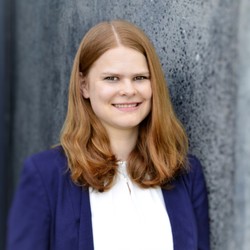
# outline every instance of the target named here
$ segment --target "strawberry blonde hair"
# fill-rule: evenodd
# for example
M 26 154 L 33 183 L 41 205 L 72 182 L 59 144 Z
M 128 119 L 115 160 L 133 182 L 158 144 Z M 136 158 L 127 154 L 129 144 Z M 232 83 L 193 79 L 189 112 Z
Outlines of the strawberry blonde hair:
M 144 32 L 134 25 L 126 21 L 120 20 L 116 20 L 108 22 L 101 22 L 88 31 L 81 42 L 79 48 L 75 57 L 70 80 L 69 91 L 67 116 L 63 127 L 61 133 L 60 141 L 67 158 L 72 180 L 78 184 L 87 187 L 91 186 L 97 190 L 102 191 L 108 190 L 112 186 L 114 178 L 117 172 L 117 164 L 118 160 L 111 150 L 110 142 L 107 133 L 101 123 L 92 110 L 89 99 L 84 99 L 81 93 L 80 78 L 80 72 L 86 76 L 94 62 L 108 50 L 120 46 L 130 48 L 140 52 L 146 57 L 150 74 L 152 93 L 152 106 L 151 111 L 139 126 L 139 133 L 136 145 L 130 154 L 128 160 L 128 172 L 132 180 L 140 186 L 144 188 L 159 186 L 163 187 L 168 185 L 169 183 L 181 170 L 186 168 L 186 163 L 188 146 L 188 142 L 186 134 L 181 124 L 174 113 L 166 83 L 159 59 L 152 44 Z

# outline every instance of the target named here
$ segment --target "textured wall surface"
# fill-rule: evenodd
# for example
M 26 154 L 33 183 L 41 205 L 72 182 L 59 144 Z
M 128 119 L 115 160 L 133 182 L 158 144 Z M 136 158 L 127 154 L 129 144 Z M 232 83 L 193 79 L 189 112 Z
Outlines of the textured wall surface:
M 236 250 L 238 245 L 243 246 L 241 249 L 248 250 L 250 245 L 250 113 L 249 109 L 250 105 L 250 14 L 250 2 L 247 0 L 242 0 L 240 8 L 239 31 L 239 53 L 238 76 L 239 84 L 237 102 L 237 133 L 236 156 L 236 167 L 235 186 L 236 194 L 235 203 L 236 221 L 235 234 L 237 239 L 235 248 Z
M 241 183 L 241 175 L 236 179 L 239 166 L 235 159 L 240 160 L 243 152 L 246 156 L 249 149 L 249 141 L 245 141 L 243 151 L 235 148 L 235 141 L 239 145 L 241 140 L 247 140 L 242 131 L 249 135 L 249 127 L 238 125 L 236 134 L 236 118 L 244 119 L 246 115 L 244 107 L 245 103 L 237 103 L 237 99 L 243 94 L 245 102 L 249 101 L 249 68 L 244 68 L 245 77 L 237 79 L 237 63 L 238 51 L 242 52 L 240 62 L 250 64 L 242 49 L 238 49 L 238 35 L 240 23 L 245 21 L 239 18 L 239 7 L 244 4 L 249 6 L 246 1 L 222 0 L 207 1 L 203 0 L 161 1 L 152 0 L 148 1 L 98 0 L 89 1 L 85 0 L 65 1 L 54 0 L 16 1 L 16 64 L 14 89 L 15 95 L 12 152 L 12 166 L 16 171 L 16 179 L 24 157 L 32 153 L 45 149 L 58 142 L 58 136 L 65 116 L 68 84 L 72 62 L 79 43 L 85 32 L 93 25 L 102 20 L 121 18 L 129 20 L 140 26 L 148 34 L 155 46 L 160 57 L 177 114 L 186 127 L 190 140 L 190 151 L 199 157 L 204 167 L 209 193 L 211 225 L 211 242 L 213 250 L 233 249 L 237 241 L 237 249 L 243 249 L 239 240 L 241 228 L 239 223 L 235 223 L 234 211 L 239 210 L 239 206 L 235 205 L 237 194 L 242 195 L 235 185 Z M 242 196 L 239 197 L 246 210 L 250 206 Z M 238 220 L 245 220 L 249 211 L 245 211 Z M 237 96 L 237 89 L 242 81 L 245 84 Z M 247 162 L 243 163 L 241 171 L 245 172 Z M 243 8 L 242 12 L 245 17 L 249 14 Z M 244 181 L 246 186 L 248 175 Z M 242 120 L 244 124 L 248 121 Z
M 5 144 L 4 146 L 5 138 L 5 125 L 4 121 L 5 117 L 5 104 L 4 106 L 5 101 L 3 92 L 0 92 L 0 208 L 0 237 L 5 234 L 4 233 L 5 228 L 4 227 L 4 219 L 6 216 L 5 211 L 6 213 L 6 205 L 5 207 L 6 199 L 5 190 L 4 188 L 6 183 L 5 182 L 5 170 L 4 166 L 5 156 Z M 4 69 L 5 49 L 3 45 L 4 43 L 4 32 L 5 34 L 4 25 L 4 5 L 0 0 L 0 89 L 3 90 L 4 86 L 5 74 Z M 0 240 L 0 249 L 4 248 L 3 247 L 3 240 Z

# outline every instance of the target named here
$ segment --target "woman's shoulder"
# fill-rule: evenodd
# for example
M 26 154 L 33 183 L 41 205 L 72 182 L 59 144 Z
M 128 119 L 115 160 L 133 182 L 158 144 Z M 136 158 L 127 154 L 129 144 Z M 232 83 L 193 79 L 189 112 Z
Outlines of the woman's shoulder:
M 52 161 L 56 158 L 61 157 L 65 158 L 65 156 L 63 148 L 59 145 L 43 151 L 36 153 L 32 154 L 31 156 L 27 157 L 27 160 L 32 159 L 32 160 L 47 161 Z
M 198 174 L 203 172 L 203 167 L 200 161 L 196 156 L 192 154 L 188 154 L 186 160 L 185 167 L 179 172 L 177 176 L 179 177 L 188 178 L 192 178 L 196 176 Z
M 198 173 L 202 173 L 203 171 L 203 167 L 200 161 L 195 155 L 189 154 L 188 153 L 187 160 L 187 173 L 190 175 L 196 175 Z
M 24 169 L 29 170 L 27 169 L 32 169 L 37 171 L 42 174 L 51 174 L 58 171 L 63 172 L 67 171 L 68 167 L 67 163 L 67 159 L 61 146 L 57 146 L 48 150 L 37 153 L 30 156 L 25 159 L 24 164 Z
M 206 181 L 203 170 L 203 167 L 200 161 L 196 156 L 189 154 L 187 158 L 188 159 L 187 164 L 187 170 L 182 174 L 180 178 L 182 179 L 191 196 L 195 196 L 198 194 L 203 193 L 201 192 L 206 193 Z

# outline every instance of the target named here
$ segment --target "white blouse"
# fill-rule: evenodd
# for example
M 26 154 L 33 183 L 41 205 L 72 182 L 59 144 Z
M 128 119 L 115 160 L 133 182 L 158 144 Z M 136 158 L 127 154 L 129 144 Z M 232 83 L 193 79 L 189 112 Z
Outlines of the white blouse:
M 92 222 L 94 246 L 94 250 L 173 250 L 173 243 L 171 227 L 168 215 L 165 206 L 161 188 L 154 188 L 144 189 L 133 183 L 129 178 L 126 171 L 126 162 L 119 162 L 119 166 L 118 173 L 115 184 L 110 190 L 102 193 L 98 192 L 91 188 L 89 189 L 90 195 L 90 201 L 92 217 Z

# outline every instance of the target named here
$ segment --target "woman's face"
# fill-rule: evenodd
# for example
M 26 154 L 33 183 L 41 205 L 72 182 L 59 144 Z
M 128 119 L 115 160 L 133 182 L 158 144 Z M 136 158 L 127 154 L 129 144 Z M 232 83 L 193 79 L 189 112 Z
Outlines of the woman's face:
M 151 101 L 152 93 L 150 75 L 146 59 L 144 55 L 137 51 L 126 47 L 119 46 L 104 53 L 92 66 L 87 76 L 82 78 L 81 88 L 84 97 L 89 99 L 93 110 L 109 134 L 116 130 L 137 130 L 139 124 L 149 113 L 151 109 Z

